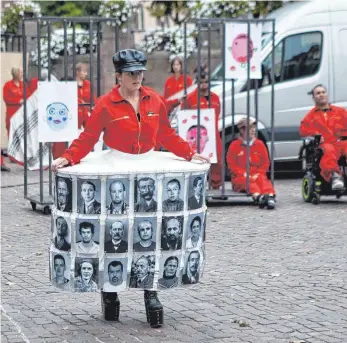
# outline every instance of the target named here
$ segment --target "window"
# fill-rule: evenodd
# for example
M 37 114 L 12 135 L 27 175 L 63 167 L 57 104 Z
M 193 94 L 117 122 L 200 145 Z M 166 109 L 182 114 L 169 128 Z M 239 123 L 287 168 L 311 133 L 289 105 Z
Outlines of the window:
M 310 32 L 289 36 L 280 42 L 275 48 L 275 65 L 274 69 L 275 83 L 284 82 L 308 76 L 314 75 L 319 69 L 322 51 L 322 42 L 323 38 L 321 32 Z M 259 82 L 259 87 L 263 87 L 271 84 L 272 60 L 272 53 L 270 53 L 262 64 L 262 78 Z M 242 91 L 247 91 L 247 82 L 241 90 Z M 254 80 L 251 80 L 251 89 L 254 89 Z

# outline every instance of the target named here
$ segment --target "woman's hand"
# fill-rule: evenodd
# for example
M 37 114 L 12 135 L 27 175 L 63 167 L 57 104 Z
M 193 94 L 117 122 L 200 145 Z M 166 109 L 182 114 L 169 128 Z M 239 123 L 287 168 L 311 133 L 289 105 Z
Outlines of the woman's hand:
M 196 153 L 192 156 L 192 160 L 196 160 L 206 163 L 210 163 L 210 159 L 209 158 Z
M 51 167 L 52 171 L 55 172 L 59 169 L 64 167 L 65 166 L 69 164 L 69 161 L 65 158 L 59 158 L 55 160 L 54 160 Z

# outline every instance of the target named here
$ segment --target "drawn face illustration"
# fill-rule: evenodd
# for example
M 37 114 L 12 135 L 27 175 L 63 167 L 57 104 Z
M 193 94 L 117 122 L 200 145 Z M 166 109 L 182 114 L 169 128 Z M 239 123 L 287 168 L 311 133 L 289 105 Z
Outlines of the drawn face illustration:
M 232 55 L 235 60 L 240 63 L 247 63 L 247 47 L 248 35 L 246 34 L 239 34 L 234 40 L 232 44 Z M 250 49 L 249 54 L 249 58 L 251 59 L 253 55 L 253 43 L 251 39 L 249 37 L 249 47 Z
M 68 123 L 68 119 L 69 111 L 65 104 L 56 102 L 49 105 L 46 110 L 47 116 L 47 123 L 51 130 L 58 131 L 65 129 Z

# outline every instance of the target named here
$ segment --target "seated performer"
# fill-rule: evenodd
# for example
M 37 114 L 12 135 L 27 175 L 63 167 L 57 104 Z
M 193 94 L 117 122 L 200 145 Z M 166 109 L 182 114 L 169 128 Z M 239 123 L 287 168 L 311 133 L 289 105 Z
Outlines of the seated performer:
M 248 126 L 247 123 L 247 118 L 242 118 L 237 124 L 240 134 L 239 139 L 233 141 L 229 147 L 227 154 L 227 162 L 231 175 L 231 180 L 234 190 L 239 192 L 246 191 L 247 175 L 247 128 L 249 131 L 250 148 L 249 155 L 249 188 L 249 192 L 260 208 L 266 207 L 269 209 L 275 209 L 275 191 L 272 184 L 268 179 L 266 174 L 270 165 L 268 153 L 265 145 L 260 139 L 256 138 L 255 121 L 251 119 Z
M 311 94 L 315 103 L 315 108 L 311 109 L 301 122 L 300 131 L 300 135 L 303 137 L 308 136 L 321 135 L 321 142 L 320 146 L 323 151 L 323 155 L 320 161 L 321 176 L 328 182 L 331 182 L 332 188 L 334 191 L 343 190 L 345 186 L 341 174 L 338 164 L 339 157 L 343 155 L 347 156 L 347 140 L 341 140 L 341 136 L 347 136 L 347 111 L 343 108 L 335 106 L 330 104 L 329 101 L 326 89 L 323 85 L 316 85 L 309 94 Z
M 193 159 L 204 162 L 209 162 L 209 159 L 198 154 L 191 150 L 187 142 L 180 138 L 170 126 L 164 104 L 158 95 L 142 87 L 143 72 L 147 61 L 145 55 L 139 51 L 128 49 L 117 52 L 112 58 L 119 84 L 108 93 L 100 97 L 93 110 L 85 129 L 80 135 L 63 154 L 61 158 L 56 159 L 52 164 L 52 170 L 55 171 L 60 168 L 78 163 L 91 151 L 99 139 L 101 132 L 104 132 L 103 138 L 106 146 L 124 153 L 133 154 L 142 154 L 154 149 L 158 141 L 167 150 L 189 161 Z M 145 302 L 149 320 L 152 327 L 160 327 L 163 322 L 163 308 L 158 298 L 157 293 L 145 287 Z M 112 302 L 112 308 L 115 312 L 119 311 L 119 300 L 117 296 L 103 291 L 103 302 Z M 106 319 L 110 317 L 104 313 Z

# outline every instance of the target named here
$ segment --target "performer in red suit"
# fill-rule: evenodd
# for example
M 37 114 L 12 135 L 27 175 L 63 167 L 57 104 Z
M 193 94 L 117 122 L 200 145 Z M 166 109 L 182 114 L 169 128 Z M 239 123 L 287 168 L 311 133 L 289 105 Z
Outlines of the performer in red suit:
M 181 91 L 184 89 L 183 60 L 179 57 L 175 57 L 171 62 L 171 73 L 173 73 L 173 75 L 168 78 L 165 83 L 164 88 L 164 98 L 167 99 L 172 96 Z M 193 83 L 193 79 L 188 75 L 186 77 L 186 83 L 187 81 L 186 88 L 190 87 Z M 180 100 L 182 99 L 177 99 L 173 104 L 179 105 Z
M 246 190 L 247 166 L 247 125 L 249 128 L 250 150 L 249 155 L 250 166 L 249 175 L 249 192 L 255 201 L 261 208 L 266 207 L 272 210 L 275 206 L 275 191 L 272 184 L 268 179 L 266 174 L 269 168 L 270 164 L 267 148 L 263 142 L 255 136 L 255 121 L 251 119 L 248 126 L 247 123 L 247 118 L 242 118 L 237 124 L 240 134 L 239 139 L 233 141 L 229 147 L 227 154 L 227 162 L 231 175 L 231 179 L 234 190 L 240 192 Z
M 189 161 L 193 159 L 205 162 L 209 160 L 191 150 L 187 142 L 180 138 L 170 126 L 167 115 L 165 106 L 160 97 L 153 92 L 145 89 L 141 86 L 143 75 L 147 61 L 145 56 L 142 52 L 130 49 L 120 51 L 114 55 L 113 62 L 119 84 L 108 93 L 100 97 L 88 121 L 85 129 L 64 153 L 62 157 L 54 161 L 52 165 L 53 170 L 77 163 L 89 153 L 99 138 L 101 132 L 104 131 L 104 141 L 107 146 L 125 153 L 134 154 L 140 154 L 145 153 L 153 149 L 158 141 L 168 150 Z M 163 314 L 163 309 L 156 292 L 145 290 L 145 303 L 150 315 L 152 328 L 162 326 Z M 119 311 L 119 300 L 116 293 L 103 292 L 103 300 L 112 304 L 115 312 Z M 113 316 L 105 312 L 105 319 Z
M 344 188 L 344 184 L 337 161 L 342 155 L 347 156 L 347 140 L 343 141 L 339 138 L 343 136 L 347 136 L 347 111 L 343 108 L 332 105 L 329 102 L 328 95 L 326 89 L 323 85 L 318 85 L 310 92 L 315 103 L 315 107 L 310 110 L 301 122 L 300 131 L 300 135 L 304 137 L 306 136 L 321 135 L 321 142 L 320 146 L 324 152 L 320 162 L 321 175 L 327 182 L 331 181 L 333 190 L 341 190 Z
M 214 117 L 216 132 L 217 161 L 217 163 L 211 165 L 211 182 L 213 189 L 217 189 L 221 186 L 222 182 L 222 142 L 218 128 L 218 123 L 220 112 L 220 101 L 218 95 L 212 92 L 209 93 L 209 81 L 208 74 L 201 72 L 200 77 L 200 109 L 213 108 L 215 111 L 215 119 Z M 197 89 L 187 96 L 187 100 L 186 109 L 198 109 L 198 89 Z

